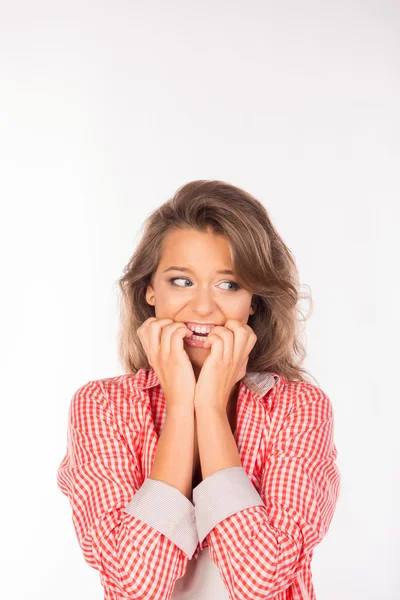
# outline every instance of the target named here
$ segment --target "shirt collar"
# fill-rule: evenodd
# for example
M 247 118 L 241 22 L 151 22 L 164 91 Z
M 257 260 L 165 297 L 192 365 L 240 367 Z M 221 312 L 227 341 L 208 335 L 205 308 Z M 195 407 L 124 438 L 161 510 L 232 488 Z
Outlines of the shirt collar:
M 254 394 L 261 397 L 265 395 L 272 387 L 279 382 L 281 378 L 278 374 L 274 372 L 248 371 L 242 381 Z
M 281 376 L 274 372 L 270 372 L 248 371 L 241 381 L 249 389 L 257 396 L 262 397 L 277 383 L 281 380 Z M 141 389 L 147 389 L 161 384 L 156 373 L 152 367 L 148 368 L 150 369 L 140 368 L 134 376 L 133 386 Z

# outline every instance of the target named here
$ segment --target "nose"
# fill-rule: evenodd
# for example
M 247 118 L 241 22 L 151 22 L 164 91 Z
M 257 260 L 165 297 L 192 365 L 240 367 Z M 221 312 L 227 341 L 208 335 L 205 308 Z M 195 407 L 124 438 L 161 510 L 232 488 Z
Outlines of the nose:
M 202 288 L 200 287 L 194 294 L 190 302 L 192 314 L 197 314 L 202 317 L 198 320 L 205 320 L 205 316 L 215 314 L 218 312 L 217 304 L 213 296 L 212 290 L 208 287 Z M 207 322 L 220 322 L 222 319 L 211 318 L 207 318 Z

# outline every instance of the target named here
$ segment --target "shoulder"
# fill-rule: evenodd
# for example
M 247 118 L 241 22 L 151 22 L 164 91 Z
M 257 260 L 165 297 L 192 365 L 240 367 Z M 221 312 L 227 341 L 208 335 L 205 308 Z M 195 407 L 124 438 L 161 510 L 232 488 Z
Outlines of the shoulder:
M 88 381 L 82 385 L 74 392 L 70 406 L 70 415 L 81 418 L 89 413 L 101 410 L 108 413 L 118 420 L 120 418 L 126 421 L 131 420 L 136 412 L 141 403 L 147 404 L 149 400 L 148 390 L 146 388 L 146 372 L 141 368 L 137 374 L 124 374 L 106 378 L 102 378 Z
M 284 419 L 294 412 L 303 412 L 312 409 L 316 409 L 322 414 L 328 417 L 332 416 L 332 405 L 329 397 L 327 393 L 319 387 L 309 382 L 297 381 L 289 380 L 285 378 L 284 384 L 279 389 L 279 397 L 276 403 L 276 408 L 281 418 Z

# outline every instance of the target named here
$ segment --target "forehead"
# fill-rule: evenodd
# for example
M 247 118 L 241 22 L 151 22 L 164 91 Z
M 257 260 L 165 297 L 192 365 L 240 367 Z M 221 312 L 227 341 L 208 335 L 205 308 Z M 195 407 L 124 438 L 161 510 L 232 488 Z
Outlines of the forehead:
M 191 228 L 184 229 L 175 229 L 169 232 L 164 240 L 163 249 L 160 264 L 160 268 L 166 268 L 172 265 L 184 266 L 195 270 L 200 266 L 205 266 L 219 268 L 232 268 L 231 251 L 229 240 L 221 235 L 217 235 L 211 232 L 200 232 Z

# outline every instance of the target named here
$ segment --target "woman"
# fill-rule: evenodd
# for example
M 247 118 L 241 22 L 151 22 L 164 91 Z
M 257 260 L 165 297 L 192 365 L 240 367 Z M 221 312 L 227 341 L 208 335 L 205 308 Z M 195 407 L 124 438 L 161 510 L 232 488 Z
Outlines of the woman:
M 147 218 L 143 236 L 118 283 L 122 292 L 119 352 L 126 374 L 88 382 L 75 392 L 69 410 L 67 451 L 57 472 L 58 487 L 70 500 L 75 531 L 86 562 L 100 573 L 106 599 L 180 599 L 201 600 L 271 598 L 278 600 L 315 600 L 311 569 L 312 552 L 328 531 L 338 499 L 340 479 L 333 436 L 333 411 L 328 395 L 306 379 L 307 372 L 301 366 L 305 353 L 297 335 L 298 276 L 294 258 L 276 231 L 263 205 L 248 193 L 224 182 L 199 180 L 186 184 Z

